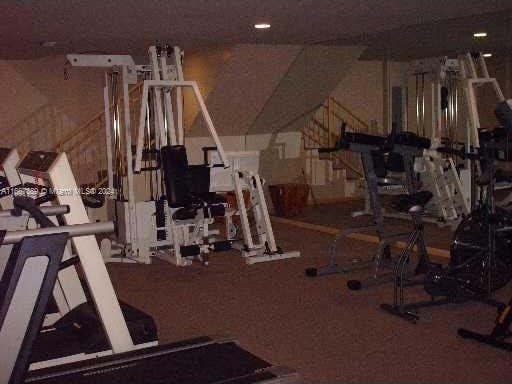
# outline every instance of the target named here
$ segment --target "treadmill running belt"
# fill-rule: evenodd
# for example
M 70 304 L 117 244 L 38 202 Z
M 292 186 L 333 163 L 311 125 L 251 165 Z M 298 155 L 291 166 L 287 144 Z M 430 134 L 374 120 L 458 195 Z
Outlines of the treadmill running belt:
M 152 348 L 157 353 L 146 353 L 142 350 L 120 355 L 115 360 L 112 355 L 106 358 L 86 361 L 29 373 L 29 378 L 24 382 L 43 384 L 112 384 L 116 383 L 129 384 L 198 384 L 221 383 L 228 381 L 232 383 L 253 383 L 265 379 L 270 379 L 274 375 L 263 371 L 271 365 L 256 357 L 233 342 L 208 344 L 193 348 L 176 351 L 165 351 L 165 346 Z M 239 377 L 241 380 L 232 380 Z

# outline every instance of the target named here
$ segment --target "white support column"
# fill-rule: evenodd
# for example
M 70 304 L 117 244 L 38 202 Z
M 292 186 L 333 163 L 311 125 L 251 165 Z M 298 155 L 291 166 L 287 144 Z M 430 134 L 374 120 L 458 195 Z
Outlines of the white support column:
M 468 148 L 472 145 L 479 148 L 479 141 L 478 130 L 480 127 L 480 123 L 477 106 L 476 99 L 473 86 L 474 82 L 474 79 L 464 79 L 464 88 L 466 95 L 469 122 L 470 122 L 467 140 Z
M 387 59 L 383 61 L 383 127 L 385 135 L 390 133 L 392 128 L 391 97 L 391 89 L 390 66 L 390 61 L 388 57 Z
M 126 170 L 128 197 L 129 223 L 130 227 L 130 242 L 132 245 L 132 249 L 136 251 L 138 247 L 136 211 L 133 172 L 133 162 L 132 143 L 131 138 L 132 134 L 131 129 L 131 123 L 130 114 L 127 66 L 122 66 L 122 73 L 123 95 L 124 121 L 124 127 L 126 151 Z
M 437 98 L 438 98 L 436 94 L 438 89 L 436 80 L 431 82 L 431 101 L 430 106 L 431 104 L 431 130 L 430 134 L 432 142 L 436 141 L 437 138 L 441 136 L 439 132 L 439 126 L 437 116 Z
M 211 118 L 207 109 L 203 98 L 195 81 L 192 82 L 182 81 L 181 84 L 190 84 L 193 90 L 196 100 L 198 103 L 203 116 L 210 132 L 211 137 L 214 141 L 216 147 L 219 154 L 219 156 L 225 167 L 229 167 L 229 163 L 222 145 L 216 131 Z
M 466 65 L 468 73 L 468 77 L 473 78 L 477 78 L 478 76 L 475 64 L 471 55 L 472 54 L 468 52 L 465 56 L 466 60 Z
M 260 177 L 256 173 L 253 177 L 255 183 L 258 202 L 262 220 L 263 220 L 264 228 L 266 235 L 267 242 L 271 252 L 277 252 L 277 246 L 276 244 L 272 226 L 268 212 L 268 208 L 266 202 Z
M 498 98 L 500 102 L 501 102 L 505 101 L 505 97 L 503 93 L 499 84 L 495 78 L 492 78 L 492 84 Z
M 164 98 L 164 108 L 166 117 L 167 125 L 167 133 L 170 140 L 170 144 L 174 145 L 178 144 L 176 137 L 176 130 L 171 95 L 172 89 L 168 89 L 163 92 Z M 162 80 L 170 80 L 167 71 L 167 64 L 166 55 L 162 55 L 160 58 L 160 65 L 162 76 Z M 181 88 L 177 88 L 176 92 L 180 91 L 181 93 Z M 161 88 L 159 92 L 162 92 Z
M 438 77 L 435 82 L 435 92 L 436 96 L 435 103 L 435 120 L 437 128 L 436 130 L 437 134 L 437 138 L 441 138 L 443 133 L 442 130 L 442 113 L 443 113 L 441 105 L 441 89 L 442 89 L 440 81 Z
M 183 115 L 183 94 L 182 90 L 179 86 L 176 90 L 176 94 L 177 106 L 176 105 L 177 113 L 177 138 L 178 144 L 183 145 L 184 143 L 184 138 Z M 176 45 L 174 48 L 174 55 L 177 77 L 177 81 L 184 81 L 184 77 L 182 65 L 182 51 Z
M 162 102 L 161 95 L 161 90 L 157 87 L 153 87 L 154 96 L 156 111 L 156 117 L 155 122 L 160 138 L 160 143 L 162 146 L 167 144 L 168 140 L 167 137 L 167 133 L 165 129 L 165 124 L 164 119 Z M 149 48 L 149 54 L 150 62 L 152 70 L 152 79 L 157 81 L 161 80 L 157 54 L 156 47 L 153 46 Z
M 74 237 L 72 241 L 75 251 L 79 258 L 82 269 L 109 343 L 114 353 L 119 353 L 133 350 L 134 346 L 108 273 L 95 237 L 91 236 Z M 70 189 L 76 193 L 68 194 L 57 194 L 58 204 L 70 206 L 71 211 L 63 216 L 67 225 L 88 223 L 89 219 L 80 197 L 76 192 L 78 188 L 65 153 L 60 153 L 48 172 L 54 190 L 65 190 Z
M 250 250 L 254 249 L 254 245 L 252 237 L 244 199 L 243 192 L 238 171 L 234 170 L 232 174 L 235 194 L 236 200 L 237 200 L 238 212 L 241 221 L 242 229 L 244 240 L 244 245 Z
M 105 123 L 106 150 L 107 160 L 107 166 L 108 186 L 109 190 L 113 190 L 113 170 L 112 147 L 111 124 L 110 103 L 109 92 L 109 88 L 108 73 L 105 73 L 104 99 Z
M 402 95 L 402 126 L 401 130 L 404 131 L 408 131 L 408 93 L 409 95 L 408 88 L 408 75 L 407 73 L 403 76 L 402 83 L 401 91 Z
M 20 159 L 17 149 L 11 149 L 8 154 L 3 161 L 0 167 L 4 174 L 8 182 L 11 187 L 17 186 L 21 184 L 21 179 L 16 169 L 16 167 Z M 10 207 L 1 207 L 4 209 L 8 209 Z
M 145 133 L 146 117 L 149 112 L 148 109 L 148 86 L 146 82 L 143 82 L 143 87 L 141 100 L 141 104 L 139 118 L 139 122 L 137 134 L 136 156 L 134 170 L 137 174 L 141 169 L 142 153 L 144 145 L 144 137 Z M 147 140 L 152 140 L 149 136 Z

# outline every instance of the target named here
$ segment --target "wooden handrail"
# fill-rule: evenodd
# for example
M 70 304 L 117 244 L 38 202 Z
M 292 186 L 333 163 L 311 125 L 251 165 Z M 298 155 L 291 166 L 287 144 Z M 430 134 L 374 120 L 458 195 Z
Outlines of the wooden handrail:
M 331 153 L 345 166 L 358 175 L 362 177 L 363 173 L 358 169 L 341 157 L 335 152 Z M 315 136 L 303 129 L 302 131 L 303 135 L 304 135 L 315 142 L 320 145 L 323 145 Z
M 88 140 L 92 139 L 90 135 L 87 135 L 81 140 L 77 142 L 76 142 L 70 146 L 71 147 L 66 148 L 66 152 L 69 153 L 73 151 L 73 150 L 81 145 Z
M 63 137 L 55 146 L 55 150 L 57 151 L 61 151 L 66 142 L 67 142 L 77 135 L 81 133 L 87 129 L 90 125 L 99 119 L 104 115 L 104 112 L 100 112 L 100 113 L 96 115 L 96 116 L 89 120 L 84 124 L 80 126 Z
M 358 117 L 352 112 L 347 108 L 341 104 L 338 100 L 331 96 L 329 99 L 332 102 L 337 106 L 343 110 L 347 113 L 357 121 L 362 124 L 365 128 L 369 129 L 369 125 L 364 121 Z
M 340 121 L 346 121 L 347 119 L 340 116 L 337 111 L 328 107 L 328 103 L 332 102 L 335 107 L 347 114 L 353 121 L 357 122 L 365 129 L 369 129 L 369 125 L 345 107 L 337 100 L 330 96 L 320 107 L 328 111 L 329 115 L 333 116 Z M 327 143 L 322 143 L 322 137 L 313 133 L 315 129 L 321 129 L 325 132 L 335 135 L 337 135 L 330 131 L 329 127 L 324 124 L 316 118 L 314 113 L 309 123 L 313 126 L 307 126 L 302 129 L 302 134 L 317 144 L 321 147 L 325 147 Z M 347 168 L 356 174 L 362 177 L 363 175 L 362 171 L 335 152 L 331 154 Z
M 89 120 L 84 124 L 75 129 L 71 132 L 64 136 L 55 146 L 55 151 L 61 151 L 66 142 L 70 141 L 72 138 L 86 130 L 93 123 L 105 115 L 105 111 L 102 111 Z M 129 96 L 138 89 L 142 87 L 143 82 L 139 82 L 133 87 L 129 91 Z M 113 110 L 113 105 L 110 105 L 110 110 Z M 118 101 L 122 102 L 122 98 Z
M 314 117 L 313 117 L 311 121 L 317 126 L 323 130 L 327 132 L 329 132 L 328 126 L 327 128 L 322 122 L 321 122 Z

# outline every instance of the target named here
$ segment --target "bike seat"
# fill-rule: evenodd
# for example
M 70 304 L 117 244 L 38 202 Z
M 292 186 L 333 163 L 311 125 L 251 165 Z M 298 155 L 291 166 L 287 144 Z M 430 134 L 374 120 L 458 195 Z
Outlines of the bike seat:
M 409 213 L 419 213 L 423 212 L 425 205 L 432 199 L 433 195 L 430 191 L 421 191 L 411 194 L 402 194 L 394 196 L 391 200 L 389 204 L 391 208 L 400 212 Z

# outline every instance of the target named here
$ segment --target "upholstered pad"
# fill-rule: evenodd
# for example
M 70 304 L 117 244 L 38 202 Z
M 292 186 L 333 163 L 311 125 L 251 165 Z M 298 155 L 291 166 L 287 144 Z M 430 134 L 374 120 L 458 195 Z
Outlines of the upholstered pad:
M 415 134 L 411 132 L 403 132 L 396 135 L 393 139 L 393 143 L 399 145 L 403 145 L 426 149 L 430 148 L 431 144 L 430 139 Z
M 386 141 L 386 137 L 361 133 L 346 132 L 343 136 L 342 144 L 346 146 L 352 143 L 367 145 L 372 145 L 379 146 L 384 145 Z
M 424 208 L 426 204 L 430 201 L 433 195 L 430 191 L 420 191 L 410 195 L 406 194 L 402 194 L 394 196 L 391 200 L 389 204 L 390 207 L 400 212 L 408 212 L 414 207 L 418 206 Z

